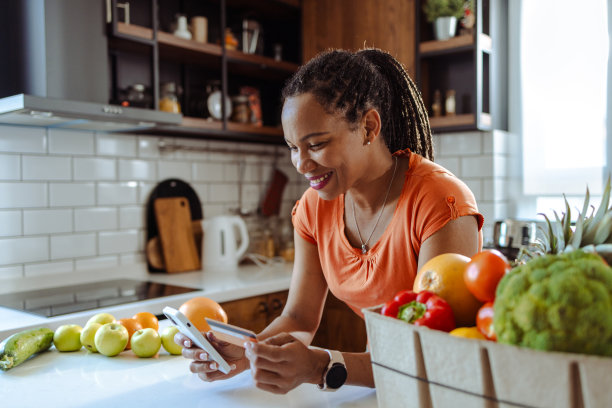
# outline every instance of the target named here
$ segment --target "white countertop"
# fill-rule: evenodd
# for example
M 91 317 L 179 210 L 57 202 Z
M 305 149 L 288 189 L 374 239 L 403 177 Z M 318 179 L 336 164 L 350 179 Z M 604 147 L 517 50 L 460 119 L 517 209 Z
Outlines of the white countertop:
M 242 265 L 235 269 L 211 270 L 171 274 L 159 273 L 149 273 L 143 263 L 129 266 L 100 271 L 66 273 L 27 278 L 0 280 L 0 294 L 51 288 L 123 278 L 152 281 L 199 289 L 198 291 L 120 305 L 109 306 L 99 309 L 79 312 L 49 318 L 0 306 L 0 339 L 25 328 L 44 326 L 55 330 L 60 324 L 71 323 L 83 325 L 93 314 L 103 311 L 113 314 L 117 318 L 130 317 L 138 312 L 146 311 L 160 315 L 164 306 L 171 306 L 177 308 L 188 299 L 198 296 L 206 296 L 218 302 L 229 301 L 288 289 L 290 283 L 292 264 L 279 264 L 271 266 Z
M 102 355 L 89 353 L 83 349 L 77 352 L 61 353 L 53 348 L 10 370 L 0 373 L 0 400 L 5 407 L 26 407 L 47 406 L 69 408 L 73 407 L 104 408 L 117 406 L 130 407 L 258 407 L 266 408 L 285 407 L 377 407 L 375 390 L 362 387 L 346 386 L 335 392 L 320 392 L 313 384 L 304 384 L 284 395 L 276 395 L 260 390 L 254 386 L 249 371 L 228 380 L 209 383 L 203 381 L 189 371 L 189 361 L 181 356 L 171 356 L 162 349 L 157 357 L 145 359 L 138 358 L 130 351 L 126 351 L 115 357 L 106 357 Z M 168 321 L 161 321 L 162 328 Z

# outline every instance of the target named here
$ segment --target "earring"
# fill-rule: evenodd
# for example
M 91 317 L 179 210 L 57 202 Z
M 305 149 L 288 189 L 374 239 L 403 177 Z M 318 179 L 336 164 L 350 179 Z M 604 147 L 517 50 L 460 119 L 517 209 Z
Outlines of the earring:
M 371 143 L 368 139 L 367 145 L 370 145 Z

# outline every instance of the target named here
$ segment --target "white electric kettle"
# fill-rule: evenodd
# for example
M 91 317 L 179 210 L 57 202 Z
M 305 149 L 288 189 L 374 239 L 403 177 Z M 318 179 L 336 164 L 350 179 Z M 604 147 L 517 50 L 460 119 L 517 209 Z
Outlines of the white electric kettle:
M 204 236 L 203 245 L 203 265 L 204 269 L 235 268 L 248 249 L 249 245 L 249 238 L 246 224 L 242 218 L 238 216 L 218 216 L 203 221 Z

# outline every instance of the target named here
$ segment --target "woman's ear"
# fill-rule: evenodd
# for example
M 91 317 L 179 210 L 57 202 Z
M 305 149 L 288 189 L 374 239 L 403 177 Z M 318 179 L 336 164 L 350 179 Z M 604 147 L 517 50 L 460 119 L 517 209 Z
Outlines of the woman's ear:
M 361 123 L 364 130 L 365 130 L 364 145 L 369 144 L 373 142 L 379 137 L 381 129 L 381 119 L 379 114 L 376 109 L 370 109 L 364 113 Z

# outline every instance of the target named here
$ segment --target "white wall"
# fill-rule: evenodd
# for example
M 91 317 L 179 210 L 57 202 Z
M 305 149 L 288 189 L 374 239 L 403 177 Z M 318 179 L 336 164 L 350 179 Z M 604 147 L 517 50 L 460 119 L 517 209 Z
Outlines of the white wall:
M 284 191 L 281 214 L 288 218 L 293 205 L 306 188 L 304 178 L 297 174 L 290 161 L 287 149 L 282 146 L 206 141 L 194 139 L 168 138 L 49 129 L 33 127 L 0 126 L 0 278 L 38 275 L 88 269 L 109 268 L 120 265 L 144 262 L 144 249 L 146 237 L 145 207 L 148 196 L 157 183 L 168 178 L 178 178 L 190 183 L 199 196 L 205 217 L 226 214 L 238 208 L 240 162 L 245 163 L 242 206 L 255 211 L 266 192 L 273 168 L 272 156 L 239 154 L 240 150 L 273 153 L 277 151 L 282 155 L 277 166 L 291 179 Z M 188 146 L 236 151 L 236 155 L 185 150 L 161 154 L 157 144 L 162 139 L 170 143 L 179 143 Z

